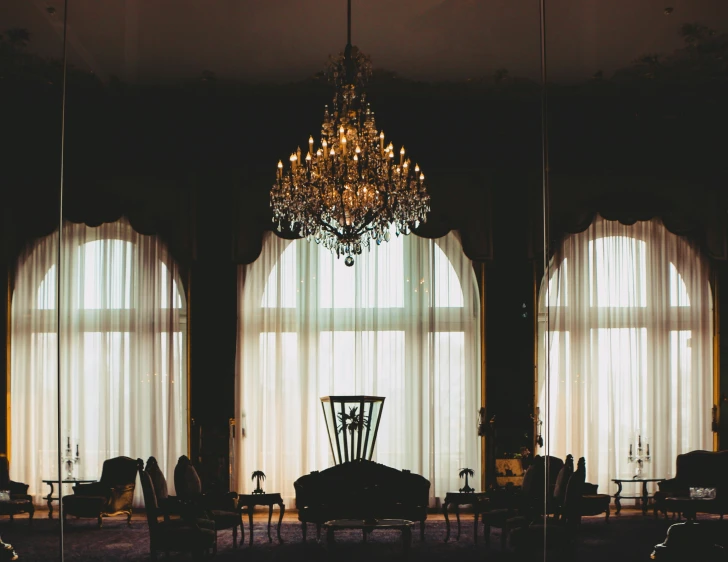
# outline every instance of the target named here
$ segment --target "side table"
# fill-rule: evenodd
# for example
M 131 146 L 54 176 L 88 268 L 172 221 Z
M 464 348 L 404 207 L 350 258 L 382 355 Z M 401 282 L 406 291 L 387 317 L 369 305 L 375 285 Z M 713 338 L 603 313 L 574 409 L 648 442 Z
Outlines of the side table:
M 277 528 L 277 535 L 279 543 L 283 542 L 280 534 L 282 521 L 285 511 L 285 505 L 282 500 L 280 493 L 267 493 L 263 494 L 240 494 L 238 497 L 238 510 L 242 513 L 242 508 L 247 508 L 249 520 L 249 543 L 252 547 L 253 541 L 253 510 L 255 506 L 269 506 L 268 527 L 268 534 L 269 542 L 272 542 L 271 531 L 271 523 L 273 508 L 274 504 L 279 506 L 279 518 Z
M 487 510 L 488 500 L 486 492 L 447 492 L 443 505 L 443 512 L 446 524 L 446 535 L 445 542 L 449 541 L 450 533 L 450 524 L 448 516 L 448 506 L 452 505 L 457 520 L 458 530 L 456 540 L 459 540 L 461 528 L 459 513 L 459 506 L 464 505 L 472 505 L 474 512 L 474 542 L 477 543 L 478 527 L 478 521 L 480 514 Z
M 45 498 L 47 502 L 49 519 L 53 519 L 53 512 L 52 501 L 59 501 L 62 493 L 62 484 L 59 488 L 59 497 L 53 497 L 54 489 L 54 485 L 60 482 L 56 479 L 44 479 L 41 481 L 50 487 L 50 492 Z M 61 484 L 95 483 L 99 480 L 95 478 L 93 479 L 75 478 L 73 479 L 62 479 Z

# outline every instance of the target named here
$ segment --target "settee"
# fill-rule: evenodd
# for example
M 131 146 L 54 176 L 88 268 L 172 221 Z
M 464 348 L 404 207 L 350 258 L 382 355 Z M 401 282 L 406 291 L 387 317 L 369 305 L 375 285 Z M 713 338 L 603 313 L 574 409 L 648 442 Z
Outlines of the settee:
M 317 535 L 319 539 L 322 524 L 332 519 L 405 519 L 420 523 L 420 536 L 424 541 L 424 523 L 427 517 L 430 482 L 424 477 L 405 470 L 401 471 L 375 462 L 362 459 L 343 463 L 321 471 L 316 471 L 298 478 L 294 483 L 299 520 L 302 524 L 302 535 L 305 542 L 307 523 L 316 524 Z
M 709 451 L 697 450 L 677 456 L 675 477 L 658 482 L 658 489 L 654 496 L 654 516 L 658 517 L 658 512 L 663 512 L 666 516 L 668 510 L 688 511 L 694 515 L 696 512 L 716 514 L 721 516 L 728 511 L 728 450 L 715 452 Z M 715 498 L 690 501 L 690 488 L 715 488 L 716 492 Z

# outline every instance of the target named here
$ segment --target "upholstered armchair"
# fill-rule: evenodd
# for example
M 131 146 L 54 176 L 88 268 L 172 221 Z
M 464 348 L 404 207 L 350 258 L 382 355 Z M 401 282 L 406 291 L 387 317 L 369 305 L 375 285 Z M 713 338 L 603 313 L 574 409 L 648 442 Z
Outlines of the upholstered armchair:
M 5 491 L 9 492 L 9 499 L 4 501 L 0 501 L 0 515 L 9 515 L 12 522 L 14 515 L 28 512 L 31 524 L 34 513 L 34 507 L 31 496 L 27 494 L 28 485 L 20 482 L 12 481 L 9 476 L 9 462 L 7 456 L 0 454 L 0 491 Z
M 213 521 L 197 520 L 186 521 L 178 520 L 170 520 L 169 515 L 163 504 L 159 503 L 155 491 L 152 475 L 155 471 L 148 461 L 146 471 L 142 459 L 137 459 L 137 468 L 142 489 L 149 530 L 151 559 L 156 560 L 158 551 L 167 552 L 191 552 L 195 559 L 202 558 L 205 552 L 211 549 L 215 550 L 216 538 Z M 163 487 L 166 489 L 166 480 Z
M 237 530 L 240 526 L 241 534 L 241 543 L 243 539 L 243 531 L 242 514 L 237 508 L 236 502 L 238 494 L 234 492 L 208 493 L 203 493 L 201 480 L 195 468 L 188 457 L 184 455 L 179 458 L 174 474 L 174 482 L 178 500 L 183 504 L 184 508 L 182 515 L 188 521 L 195 519 L 212 519 L 215 523 L 215 532 L 221 530 L 232 529 L 233 539 L 233 547 L 237 547 Z M 191 506 L 195 507 L 193 511 L 189 510 Z
M 117 515 L 127 515 L 127 524 L 131 525 L 132 507 L 132 501 L 135 488 L 137 469 L 137 461 L 128 457 L 122 456 L 106 460 L 103 465 L 101 478 L 98 482 L 83 484 L 78 484 L 73 487 L 73 495 L 63 497 L 63 512 L 64 518 L 68 515 L 86 518 L 97 518 L 99 527 L 102 527 L 102 518 Z
M 658 517 L 658 511 L 662 511 L 666 518 L 668 507 L 673 500 L 680 499 L 690 500 L 690 487 L 716 488 L 716 496 L 713 500 L 688 501 L 683 507 L 688 506 L 694 515 L 698 512 L 716 514 L 723 518 L 724 514 L 728 512 L 728 450 L 720 451 L 710 451 L 697 450 L 678 455 L 676 459 L 676 474 L 674 478 L 664 480 L 658 483 L 659 490 L 654 495 L 654 516 Z M 680 507 L 680 502 L 675 502 L 672 507 Z

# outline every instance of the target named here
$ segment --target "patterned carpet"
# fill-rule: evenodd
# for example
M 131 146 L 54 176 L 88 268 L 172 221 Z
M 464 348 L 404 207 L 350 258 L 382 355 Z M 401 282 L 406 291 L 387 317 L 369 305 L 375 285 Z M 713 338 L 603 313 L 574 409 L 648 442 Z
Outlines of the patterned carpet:
M 402 560 L 403 551 L 399 533 L 395 531 L 379 531 L 372 533 L 367 543 L 362 543 L 360 531 L 344 531 L 337 533 L 336 544 L 330 547 L 315 540 L 315 528 L 309 526 L 307 543 L 302 543 L 301 526 L 292 514 L 286 514 L 281 532 L 284 543 L 278 544 L 273 527 L 274 543 L 267 542 L 266 516 L 256 514 L 254 526 L 254 544 L 250 548 L 247 517 L 245 521 L 246 545 L 233 550 L 231 530 L 220 532 L 218 536 L 218 554 L 213 558 L 220 562 L 236 560 L 256 561 L 319 561 L 344 560 L 348 562 Z M 624 510 L 619 516 L 613 515 L 607 525 L 602 517 L 585 517 L 577 538 L 568 550 L 548 551 L 548 561 L 591 561 L 647 562 L 655 544 L 664 541 L 667 528 L 675 521 L 657 520 L 633 510 Z M 65 528 L 64 545 L 65 561 L 150 561 L 148 529 L 145 518 L 140 514 L 135 515 L 130 529 L 121 518 L 106 519 L 102 529 L 97 529 L 94 520 L 70 520 Z M 473 516 L 464 514 L 460 541 L 444 542 L 445 522 L 441 514 L 434 514 L 426 522 L 426 542 L 419 541 L 419 531 L 415 527 L 409 562 L 454 560 L 465 561 L 529 561 L 544 560 L 543 552 L 536 548 L 531 554 L 509 548 L 501 551 L 499 529 L 491 530 L 491 547 L 485 546 L 480 526 L 478 545 L 473 544 Z M 0 536 L 14 547 L 20 556 L 20 561 L 59 561 L 59 524 L 57 520 L 48 520 L 41 511 L 31 527 L 24 516 L 18 517 L 12 525 L 7 518 L 0 519 Z M 717 537 L 727 536 L 728 523 L 711 518 L 701 518 L 701 523 L 714 528 Z M 172 554 L 168 560 L 191 560 L 190 555 Z M 452 538 L 456 532 L 453 520 Z

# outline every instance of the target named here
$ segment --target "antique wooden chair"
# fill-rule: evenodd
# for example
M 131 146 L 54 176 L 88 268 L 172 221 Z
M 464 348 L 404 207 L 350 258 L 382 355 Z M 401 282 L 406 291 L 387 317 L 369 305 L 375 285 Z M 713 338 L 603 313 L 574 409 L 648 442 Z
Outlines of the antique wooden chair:
M 214 522 L 201 520 L 170 520 L 168 512 L 158 503 L 152 479 L 149 472 L 144 470 L 144 464 L 141 459 L 137 459 L 137 468 L 142 489 L 149 528 L 151 559 L 156 560 L 158 551 L 165 552 L 169 557 L 169 552 L 190 552 L 195 559 L 201 558 L 209 549 L 215 550 L 216 538 L 214 527 Z
M 184 503 L 186 512 L 182 514 L 186 519 L 195 518 L 201 518 L 213 520 L 215 524 L 215 532 L 221 530 L 232 529 L 233 539 L 233 547 L 237 547 L 237 530 L 239 526 L 241 533 L 241 542 L 243 542 L 243 532 L 242 514 L 237 508 L 236 501 L 238 494 L 234 492 L 212 493 L 203 493 L 201 481 L 195 468 L 188 457 L 184 455 L 179 458 L 174 474 L 174 482 L 178 500 Z

